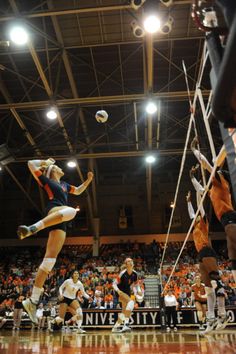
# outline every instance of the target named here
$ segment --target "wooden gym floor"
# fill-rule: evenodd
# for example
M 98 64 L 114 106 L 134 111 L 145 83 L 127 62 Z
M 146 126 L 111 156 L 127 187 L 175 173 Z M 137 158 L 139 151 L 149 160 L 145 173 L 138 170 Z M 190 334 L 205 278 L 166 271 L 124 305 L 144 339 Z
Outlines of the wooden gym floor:
M 125 333 L 121 334 L 113 333 L 109 330 L 103 330 L 99 329 L 92 331 L 91 330 L 84 334 L 67 333 L 61 332 L 51 334 L 47 331 L 29 330 L 23 330 L 15 332 L 8 330 L 4 330 L 0 331 L 0 354 L 28 354 L 32 353 L 49 354 L 103 354 L 107 353 L 112 354 L 129 354 L 153 354 L 151 353 L 160 354 L 205 354 L 209 353 L 218 354 L 236 354 L 236 328 L 229 327 L 222 331 L 217 332 L 201 337 L 196 329 L 180 330 L 176 332 L 167 333 L 156 330 L 134 330 L 129 333 Z

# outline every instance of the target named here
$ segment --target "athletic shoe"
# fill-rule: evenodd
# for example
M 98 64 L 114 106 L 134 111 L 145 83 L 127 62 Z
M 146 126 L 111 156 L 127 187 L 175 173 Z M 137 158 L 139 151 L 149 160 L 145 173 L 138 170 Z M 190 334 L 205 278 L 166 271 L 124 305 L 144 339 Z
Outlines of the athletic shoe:
M 74 332 L 74 329 L 76 333 L 83 334 L 87 332 L 81 328 L 76 328 L 76 326 L 73 330 Z
M 217 318 L 217 325 L 215 329 L 218 330 L 223 330 L 227 325 L 230 320 L 230 317 L 226 315 L 227 316 Z
M 218 323 L 216 318 L 212 319 L 207 320 L 207 324 L 206 322 L 207 326 L 206 329 L 201 333 L 205 334 L 210 333 L 212 331 L 216 328 L 217 324 Z
M 204 325 L 202 324 L 200 325 L 199 326 L 199 330 L 204 331 L 205 329 Z
M 18 227 L 17 234 L 19 239 L 22 240 L 25 238 L 26 238 L 37 232 L 37 228 L 35 226 L 31 226 L 29 227 L 25 225 L 21 225 Z
M 174 327 L 174 331 L 176 332 L 177 331 L 177 327 Z
M 168 332 L 170 332 L 170 327 L 167 327 L 166 330 Z
M 23 301 L 22 300 L 22 304 L 26 312 L 27 312 L 30 319 L 33 323 L 37 325 L 38 324 L 38 320 L 36 316 L 36 304 L 33 303 L 29 297 L 28 299 L 27 299 Z
M 120 333 L 126 332 L 130 332 L 131 330 L 131 328 L 126 325 L 124 325 L 122 329 L 121 328 Z
M 113 333 L 119 333 L 121 329 L 118 327 L 122 326 L 120 325 L 117 327 L 113 327 L 112 330 Z

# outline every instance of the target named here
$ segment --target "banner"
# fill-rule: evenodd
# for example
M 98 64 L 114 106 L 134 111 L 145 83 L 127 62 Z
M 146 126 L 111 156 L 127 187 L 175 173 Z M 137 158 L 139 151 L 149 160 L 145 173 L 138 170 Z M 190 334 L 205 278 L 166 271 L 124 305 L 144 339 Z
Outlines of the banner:
M 121 311 L 115 310 L 102 310 L 92 309 L 94 310 L 83 309 L 83 327 L 101 327 L 108 328 L 113 326 L 117 319 L 118 313 Z M 129 324 L 133 327 L 160 327 L 160 313 L 159 309 L 153 309 L 141 308 L 134 311 Z M 197 314 L 195 308 L 185 308 L 177 311 L 177 317 L 178 325 L 181 327 L 193 326 L 198 324 L 197 318 Z M 236 325 L 236 307 L 227 307 L 227 314 L 230 318 L 229 325 Z

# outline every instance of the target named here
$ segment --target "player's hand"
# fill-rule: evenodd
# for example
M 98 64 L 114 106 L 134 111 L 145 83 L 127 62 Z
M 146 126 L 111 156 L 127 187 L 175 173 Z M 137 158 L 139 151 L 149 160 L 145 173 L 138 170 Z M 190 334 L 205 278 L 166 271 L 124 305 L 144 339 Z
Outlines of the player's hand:
M 191 143 L 191 149 L 194 150 L 196 149 L 196 145 L 199 144 L 198 138 L 199 137 L 195 136 Z
M 64 298 L 64 296 L 60 295 L 58 297 L 59 301 L 62 301 Z
M 87 177 L 89 181 L 93 181 L 92 180 L 94 176 L 93 171 L 92 173 L 91 171 L 87 173 Z
M 186 201 L 189 202 L 191 201 L 191 191 L 189 191 L 186 197 Z

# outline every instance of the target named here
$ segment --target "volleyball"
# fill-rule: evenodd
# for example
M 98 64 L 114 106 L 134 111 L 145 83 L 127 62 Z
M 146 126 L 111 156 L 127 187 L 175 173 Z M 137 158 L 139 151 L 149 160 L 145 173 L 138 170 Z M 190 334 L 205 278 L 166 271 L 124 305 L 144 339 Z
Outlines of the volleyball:
M 98 123 L 105 123 L 108 119 L 108 113 L 104 110 L 100 110 L 96 112 L 95 117 Z

